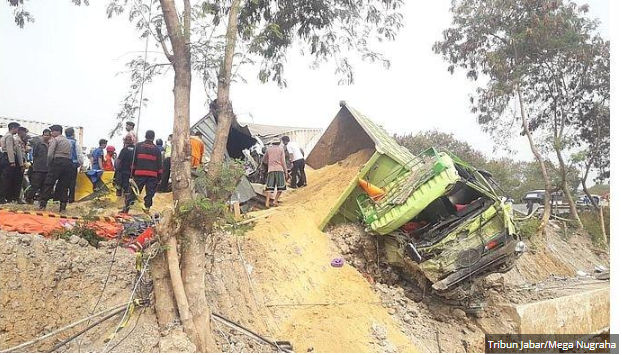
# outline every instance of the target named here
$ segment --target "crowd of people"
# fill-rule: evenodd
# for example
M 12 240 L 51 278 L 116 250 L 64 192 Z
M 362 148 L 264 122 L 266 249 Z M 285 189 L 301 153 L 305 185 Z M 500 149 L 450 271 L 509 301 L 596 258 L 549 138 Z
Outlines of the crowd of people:
M 63 129 L 61 125 L 53 125 L 37 136 L 31 137 L 27 129 L 16 122 L 8 124 L 8 131 L 0 137 L 0 203 L 34 204 L 37 200 L 39 210 L 46 210 L 49 199 L 60 201 L 60 212 L 65 211 L 68 203 L 74 202 L 78 172 L 84 171 L 93 184 L 93 190 L 97 191 L 105 186 L 101 178 L 104 172 L 114 172 L 114 185 L 118 196 L 123 196 L 125 203 L 122 211 L 127 213 L 136 200 L 136 193 L 140 193 L 145 189 L 144 209 L 148 214 L 156 191 L 170 192 L 171 146 L 172 135 L 168 136 L 167 144 L 161 139 L 155 139 L 155 131 L 147 130 L 144 141 L 139 142 L 134 131 L 135 123 L 127 122 L 123 139 L 123 147 L 117 155 L 117 149 L 105 139 L 99 139 L 99 146 L 89 154 L 83 154 L 75 139 L 74 128 Z M 191 144 L 193 166 L 202 160 L 204 148 L 199 136 L 198 141 Z
M 127 213 L 136 200 L 139 193 L 146 189 L 143 211 L 149 213 L 155 192 L 171 192 L 170 178 L 171 174 L 172 133 L 165 142 L 161 139 L 155 139 L 155 131 L 147 130 L 143 141 L 138 142 L 134 122 L 127 122 L 122 148 L 120 152 L 105 139 L 99 139 L 99 146 L 84 158 L 83 149 L 77 145 L 74 128 L 63 129 L 62 125 L 52 125 L 38 136 L 30 137 L 27 129 L 16 122 L 8 124 L 8 132 L 0 137 L 0 203 L 34 204 L 37 200 L 39 210 L 46 210 L 49 199 L 60 201 L 60 212 L 65 211 L 68 203 L 74 202 L 78 172 L 84 171 L 93 184 L 93 191 L 98 191 L 106 186 L 101 179 L 105 172 L 114 172 L 113 181 L 117 196 L 125 198 L 122 212 Z M 287 136 L 270 140 L 262 161 L 267 171 L 265 190 L 266 207 L 277 206 L 288 181 L 291 189 L 307 186 L 304 151 Z M 202 165 L 205 148 L 200 132 L 195 132 L 190 139 L 191 166 L 195 170 Z

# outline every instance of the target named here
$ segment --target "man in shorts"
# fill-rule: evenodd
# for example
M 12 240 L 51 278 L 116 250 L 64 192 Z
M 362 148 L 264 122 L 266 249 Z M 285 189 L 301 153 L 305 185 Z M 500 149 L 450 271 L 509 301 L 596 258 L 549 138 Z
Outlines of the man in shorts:
M 281 140 L 278 138 L 274 138 L 270 142 L 262 161 L 268 165 L 268 171 L 265 190 L 266 208 L 270 208 L 270 197 L 272 192 L 276 192 L 274 199 L 274 207 L 278 206 L 278 201 L 282 192 L 286 190 L 286 180 L 287 168 L 285 160 L 285 153 L 281 145 L 280 146 Z

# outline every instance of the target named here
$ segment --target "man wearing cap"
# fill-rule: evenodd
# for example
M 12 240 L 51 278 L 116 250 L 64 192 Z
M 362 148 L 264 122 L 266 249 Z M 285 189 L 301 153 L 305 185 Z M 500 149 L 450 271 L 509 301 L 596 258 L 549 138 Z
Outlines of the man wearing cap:
M 286 179 L 287 169 L 285 161 L 285 153 L 283 149 L 280 145 L 281 141 L 279 138 L 273 138 L 269 143 L 269 145 L 263 158 L 263 162 L 268 165 L 268 171 L 265 190 L 266 208 L 270 208 L 270 197 L 273 192 L 277 192 L 274 198 L 274 206 L 278 206 L 278 201 L 283 191 L 286 191 Z
M 132 144 L 137 144 L 137 138 L 136 134 L 134 130 L 135 126 L 135 123 L 130 121 L 128 121 L 127 123 L 126 121 L 126 126 L 125 128 L 127 132 L 126 137 L 130 137 L 132 141 Z
M 114 162 L 116 158 L 116 150 L 114 146 L 110 145 L 106 147 L 106 154 L 104 157 L 103 170 L 106 171 L 114 171 L 115 169 Z
M 62 135 L 63 129 L 61 125 L 54 125 L 50 127 L 52 138 L 49 143 L 47 160 L 48 164 L 48 173 L 45 180 L 42 194 L 39 200 L 39 207 L 42 211 L 46 208 L 47 202 L 52 196 L 55 185 L 60 202 L 60 207 L 59 212 L 65 212 L 68 200 L 68 192 L 69 184 L 71 180 L 71 176 L 74 172 L 74 166 L 72 160 L 72 146 L 69 140 Z
M 19 123 L 13 122 L 8 124 L 8 132 L 4 135 L 0 141 L 0 146 L 3 152 L 0 156 L 0 168 L 2 179 L 0 182 L 0 203 L 18 201 L 21 189 L 22 177 L 23 153 L 18 142 L 15 140 L 14 135 L 18 133 Z

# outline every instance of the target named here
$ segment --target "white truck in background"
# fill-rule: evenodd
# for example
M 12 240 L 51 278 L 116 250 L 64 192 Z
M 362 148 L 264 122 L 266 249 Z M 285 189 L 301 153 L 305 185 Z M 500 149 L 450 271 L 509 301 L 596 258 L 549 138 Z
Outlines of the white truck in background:
M 75 137 L 79 145 L 84 151 L 83 132 L 84 130 L 82 126 L 70 125 L 65 122 L 52 122 L 54 123 L 22 119 L 12 118 L 8 117 L 0 116 L 0 135 L 6 134 L 8 124 L 12 122 L 17 122 L 22 126 L 27 128 L 31 136 L 37 136 L 42 134 L 44 129 L 48 128 L 54 124 L 58 124 L 62 125 L 64 129 L 71 127 L 73 127 L 75 131 Z

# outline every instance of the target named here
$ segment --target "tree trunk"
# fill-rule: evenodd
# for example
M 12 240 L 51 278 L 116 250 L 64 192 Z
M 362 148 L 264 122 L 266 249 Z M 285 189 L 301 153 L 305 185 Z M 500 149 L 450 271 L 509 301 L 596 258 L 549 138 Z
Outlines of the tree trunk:
M 158 323 L 164 327 L 172 323 L 176 319 L 178 314 L 176 305 L 166 258 L 165 254 L 162 252 L 157 255 L 151 262 L 151 273 L 154 287 L 155 309 Z
M 608 243 L 609 244 L 608 234 L 607 233 L 605 224 L 604 219 L 603 207 L 601 206 L 599 206 L 600 224 L 601 229 L 604 241 L 603 239 L 603 241 Z
M 183 29 L 173 0 L 160 0 L 164 19 L 173 51 L 171 58 L 175 75 L 174 82 L 174 117 L 172 151 L 171 161 L 173 196 L 176 212 L 178 212 L 180 204 L 193 199 L 190 160 L 190 146 L 189 127 L 191 80 L 191 61 L 190 50 L 187 44 L 190 40 L 191 9 L 189 0 L 184 0 Z M 182 226 L 180 233 L 186 233 L 188 238 L 181 239 L 182 246 L 183 276 L 180 272 L 176 236 L 171 234 L 168 245 L 167 257 L 171 279 L 180 316 L 185 331 L 200 352 L 212 352 L 216 351 L 211 329 L 211 311 L 207 303 L 205 289 L 205 240 L 195 237 L 201 233 L 190 226 Z
M 580 229 L 584 228 L 576 207 L 575 201 L 569 190 L 567 182 L 567 171 L 566 167 L 561 151 L 559 144 L 559 141 L 556 137 L 556 141 L 554 145 L 560 168 L 561 184 L 562 190 L 568 202 L 570 210 L 571 217 L 576 221 Z
M 201 342 L 205 346 L 201 352 L 211 352 L 216 351 L 216 345 L 213 338 L 211 328 L 211 311 L 206 299 L 205 274 L 206 259 L 205 252 L 205 239 L 204 235 L 208 235 L 210 230 L 200 231 L 195 228 L 186 228 L 185 231 L 184 241 L 181 247 L 181 266 L 183 282 L 185 287 L 187 299 L 191 310 L 193 322 L 197 327 L 198 334 Z
M 520 86 L 517 84 L 516 89 L 518 97 L 522 121 L 523 129 L 528 139 L 532 153 L 533 153 L 540 167 L 541 172 L 545 185 L 545 194 L 544 209 L 540 224 L 537 229 L 537 234 L 541 235 L 549 221 L 551 213 L 551 182 L 543 159 L 536 147 L 531 132 L 530 132 L 525 110 Z
M 168 263 L 168 267 L 170 274 L 171 282 L 178 308 L 181 322 L 185 332 L 186 332 L 192 342 L 197 345 L 197 349 L 203 349 L 202 339 L 198 334 L 197 327 L 194 323 L 184 286 L 179 266 L 179 262 L 176 237 L 173 234 L 169 239 L 168 245 L 169 247 L 166 252 L 166 256 Z
M 599 212 L 599 216 L 601 232 L 605 241 L 608 241 L 608 236 L 605 225 L 603 212 L 603 208 L 598 204 L 590 193 L 587 187 L 586 182 L 593 160 L 591 157 L 589 161 L 586 165 L 586 170 L 581 180 L 582 187 L 585 194 L 588 198 L 594 210 Z
M 214 147 L 211 155 L 209 172 L 210 176 L 217 176 L 223 159 L 227 143 L 229 133 L 234 117 L 232 106 L 230 99 L 230 87 L 233 62 L 238 32 L 238 17 L 241 0 L 234 0 L 231 6 L 230 10 L 226 35 L 226 43 L 224 61 L 220 69 L 218 77 L 218 84 L 216 104 L 216 114 L 218 121 L 215 139 Z

